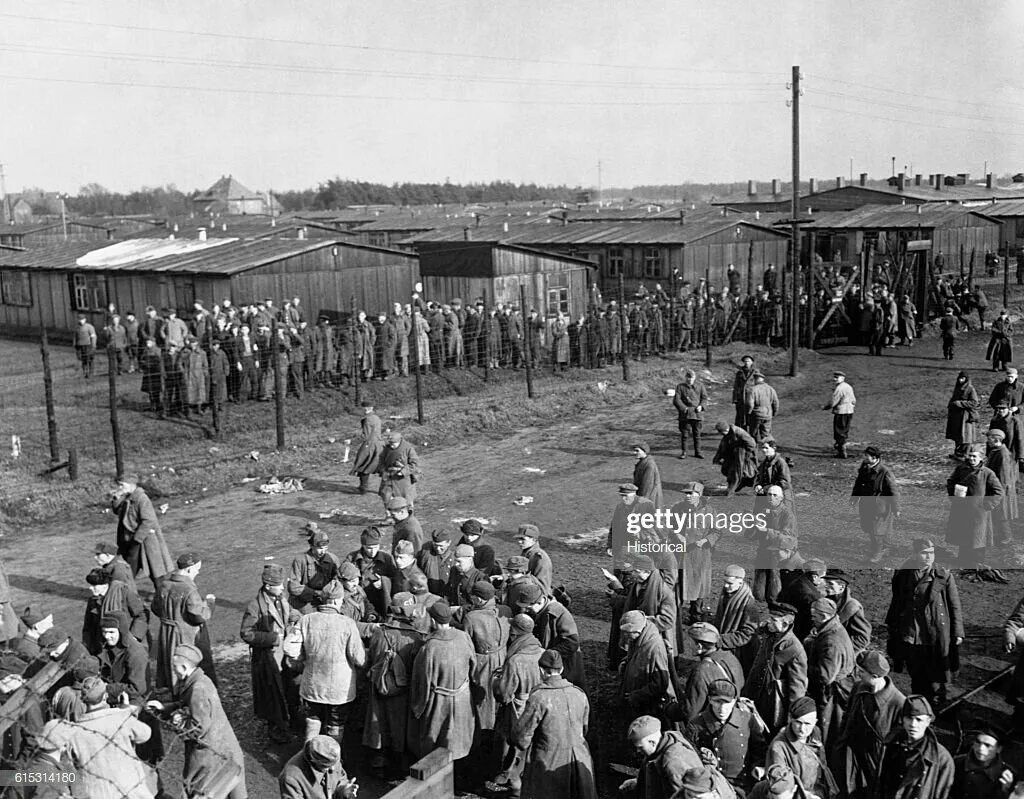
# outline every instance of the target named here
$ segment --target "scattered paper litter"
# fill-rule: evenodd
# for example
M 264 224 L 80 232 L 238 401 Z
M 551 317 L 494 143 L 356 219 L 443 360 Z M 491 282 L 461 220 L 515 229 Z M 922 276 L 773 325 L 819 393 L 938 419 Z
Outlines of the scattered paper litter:
M 485 526 L 495 526 L 499 523 L 497 519 L 488 519 L 484 517 L 455 517 L 450 520 L 453 524 L 460 525 L 468 520 L 472 519 Z
M 287 478 L 283 481 L 276 477 L 274 477 L 267 483 L 261 485 L 258 489 L 260 493 L 271 494 L 281 494 L 292 493 L 304 490 L 303 488 L 302 481 L 297 478 Z
M 325 513 L 319 513 L 318 515 L 320 519 L 329 519 L 341 515 L 346 515 L 347 511 L 341 508 L 334 508 L 329 511 Z
M 392 420 L 401 420 L 405 418 L 404 416 L 396 415 L 392 415 L 388 417 L 388 418 Z
M 219 447 L 213 446 L 214 447 L 210 447 L 208 451 L 211 455 L 219 453 L 220 451 Z
M 674 397 L 675 393 L 675 390 L 670 388 L 671 389 L 665 389 L 665 392 L 664 392 L 667 397 Z
M 329 438 L 327 440 L 329 444 L 333 444 L 337 442 L 337 438 L 333 437 L 327 437 Z M 346 440 L 346 443 L 348 443 L 348 440 Z
M 895 435 L 897 431 L 888 429 L 881 429 L 876 432 L 881 435 Z
M 546 474 L 547 470 L 535 467 L 523 467 L 522 471 L 530 473 L 542 474 Z
M 260 454 L 258 450 L 254 450 L 249 453 L 249 458 L 255 461 L 259 461 Z
M 263 560 L 273 560 L 275 556 L 271 555 L 272 556 L 264 556 Z
M 525 505 L 533 503 L 534 499 L 532 496 L 524 495 L 520 496 L 513 500 L 513 504 L 520 506 L 525 506 Z
M 524 447 L 524 450 L 523 450 L 526 455 L 532 455 L 532 451 L 529 447 Z
M 158 509 L 161 514 L 166 514 L 169 508 L 169 504 L 165 503 L 160 505 Z
M 806 497 L 811 495 L 807 492 L 799 492 L 794 496 L 799 497 Z
M 244 477 L 246 478 L 242 478 L 241 482 L 243 483 L 247 483 L 255 481 L 259 479 L 258 477 Z
M 609 385 L 608 381 L 599 381 L 596 385 L 599 392 L 604 393 L 607 391 Z
M 607 538 L 608 532 L 608 528 L 600 528 L 595 530 L 591 530 L 584 533 L 579 533 L 563 539 L 563 543 L 570 547 L 589 547 L 604 544 Z
M 171 473 L 172 474 L 176 474 L 176 472 L 174 468 L 172 467 L 167 467 L 167 471 Z

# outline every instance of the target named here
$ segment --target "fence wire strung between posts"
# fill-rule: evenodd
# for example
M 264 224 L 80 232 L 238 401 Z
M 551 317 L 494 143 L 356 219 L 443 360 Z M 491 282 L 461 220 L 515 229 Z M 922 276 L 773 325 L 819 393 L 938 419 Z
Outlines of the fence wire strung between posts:
M 189 746 L 202 750 L 207 766 L 193 774 L 190 790 L 206 796 L 226 796 L 240 779 L 240 768 L 231 755 L 200 739 L 201 731 L 185 709 L 151 710 L 146 705 L 150 699 L 171 700 L 170 690 L 157 690 L 129 699 L 125 685 L 107 682 L 104 703 L 88 708 L 82 700 L 82 691 L 94 677 L 82 678 L 81 671 L 96 660 L 73 641 L 44 649 L 31 661 L 11 652 L 1 653 L 3 676 L 0 680 L 0 775 L 0 799 L 18 799 L 31 787 L 47 787 L 55 796 L 123 797 L 139 789 L 153 796 L 178 795 L 184 780 L 180 768 Z M 47 783 L 29 783 L 28 773 L 52 773 Z
M 109 412 L 117 474 L 123 473 L 122 435 L 127 437 L 130 456 L 147 450 L 153 435 L 139 417 L 165 421 L 171 431 L 195 430 L 214 441 L 229 433 L 274 425 L 277 449 L 285 449 L 287 426 L 331 417 L 339 401 L 350 407 L 365 401 L 393 407 L 416 399 L 417 421 L 424 422 L 429 399 L 471 393 L 489 383 L 521 382 L 528 397 L 542 394 L 551 377 L 577 370 L 620 369 L 628 381 L 630 364 L 690 351 L 711 363 L 714 349 L 742 342 L 770 347 L 788 347 L 793 306 L 790 276 L 784 264 L 762 270 L 746 264 L 727 271 L 718 285 L 704 278 L 683 282 L 674 273 L 664 282 L 645 281 L 627 288 L 621 275 L 575 299 L 550 293 L 539 302 L 519 284 L 510 301 L 496 302 L 491 290 L 464 299 L 415 295 L 389 309 L 359 309 L 353 296 L 346 311 L 299 312 L 286 306 L 279 311 L 233 307 L 194 312 L 191 319 L 144 318 L 121 333 L 97 323 L 95 345 L 74 347 L 78 367 L 71 370 L 66 347 L 43 343 L 46 387 L 47 413 L 20 423 L 28 436 L 49 439 L 50 468 L 77 472 L 77 430 L 60 446 L 58 427 L 69 428 L 54 409 L 55 402 L 99 402 L 80 384 L 81 376 L 108 373 L 109 396 L 102 404 Z M 914 252 L 894 261 L 867 250 L 852 262 L 821 262 L 803 266 L 797 294 L 798 344 L 802 347 L 867 342 L 872 322 L 865 295 L 883 298 L 886 324 L 908 341 L 951 302 L 965 325 L 977 307 L 969 286 L 982 286 L 996 306 L 1000 287 L 1016 298 L 1019 280 L 1009 281 L 1009 263 L 994 276 L 970 255 L 940 266 L 913 260 Z M 97 412 L 84 423 L 107 428 Z M 256 409 L 262 404 L 275 407 L 270 418 Z

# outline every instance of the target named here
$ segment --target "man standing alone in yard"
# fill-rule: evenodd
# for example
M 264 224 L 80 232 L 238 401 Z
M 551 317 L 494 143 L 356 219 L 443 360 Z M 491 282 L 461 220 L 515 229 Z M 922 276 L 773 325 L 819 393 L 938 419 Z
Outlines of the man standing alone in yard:
M 686 449 L 687 431 L 692 435 L 695 458 L 703 458 L 700 447 L 703 412 L 708 400 L 708 395 L 703 382 L 698 381 L 693 370 L 687 369 L 684 374 L 684 380 L 676 386 L 674 394 L 673 403 L 678 415 L 678 424 L 680 435 L 680 459 L 686 459 Z
M 824 410 L 831 411 L 833 415 L 833 425 L 834 447 L 837 458 L 843 459 L 847 458 L 847 442 L 856 402 L 856 398 L 852 387 L 846 381 L 845 373 L 838 371 L 833 372 L 834 385 L 831 400 L 823 406 Z

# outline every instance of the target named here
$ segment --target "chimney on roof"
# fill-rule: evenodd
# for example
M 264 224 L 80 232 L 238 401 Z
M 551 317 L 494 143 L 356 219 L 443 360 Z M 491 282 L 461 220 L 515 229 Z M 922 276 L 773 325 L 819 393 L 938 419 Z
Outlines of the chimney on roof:
M 944 182 L 944 175 L 941 173 L 936 173 L 934 186 L 935 190 L 940 191 L 942 190 Z
M 835 189 L 839 189 L 843 188 L 843 178 L 839 176 L 837 176 L 835 180 Z
M 781 179 L 772 179 L 772 196 L 777 195 L 781 193 Z
M 756 196 L 758 192 L 758 187 L 756 181 L 752 180 L 748 180 L 747 193 L 748 196 Z
M 179 227 L 178 223 L 174 223 L 173 228 L 173 232 L 177 233 L 179 231 Z
M 993 187 L 993 173 L 986 173 L 986 188 L 991 190 Z
M 561 217 L 561 220 L 562 226 L 567 226 L 568 222 L 568 215 L 564 213 Z
M 760 220 L 760 211 L 755 211 L 755 220 Z
M 957 185 L 966 185 L 966 184 L 970 177 L 970 173 L 957 173 Z
M 918 203 L 916 206 L 916 212 L 919 216 L 921 213 L 922 204 Z
M 922 183 L 922 175 L 920 174 L 915 174 L 914 179 L 914 185 L 919 187 Z
M 503 223 L 503 232 L 508 234 L 509 230 L 509 225 L 507 221 Z
M 685 209 L 680 209 L 679 216 L 679 224 L 684 226 L 685 222 Z
M 297 232 L 297 236 L 299 240 L 305 240 L 307 237 L 307 229 L 304 227 L 300 227 Z
M 227 230 L 227 225 L 226 223 L 222 223 L 222 232 L 226 232 Z
M 906 187 L 906 176 L 904 172 L 900 172 L 897 177 L 897 187 L 898 191 L 903 192 Z
M 464 241 L 473 241 L 472 231 L 470 227 L 465 227 L 463 230 L 464 237 Z
M 868 173 L 860 173 L 859 178 L 859 185 L 862 187 L 866 187 L 867 180 L 868 176 Z
M 199 241 L 207 241 L 207 231 L 205 227 L 199 227 L 197 231 L 197 237 Z
M 276 219 L 277 218 L 273 217 L 271 219 L 271 228 L 276 227 Z
M 817 191 L 817 178 L 809 178 L 809 193 L 814 195 Z

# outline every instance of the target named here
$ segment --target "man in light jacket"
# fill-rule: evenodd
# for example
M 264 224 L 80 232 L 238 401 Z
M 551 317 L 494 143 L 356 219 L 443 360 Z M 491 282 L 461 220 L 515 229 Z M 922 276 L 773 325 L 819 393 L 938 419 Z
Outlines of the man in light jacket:
M 823 406 L 824 410 L 831 411 L 833 415 L 833 428 L 834 446 L 837 458 L 843 459 L 847 458 L 847 445 L 852 417 L 855 409 L 856 399 L 853 388 L 846 381 L 845 373 L 838 371 L 833 372 L 834 386 L 830 401 Z

